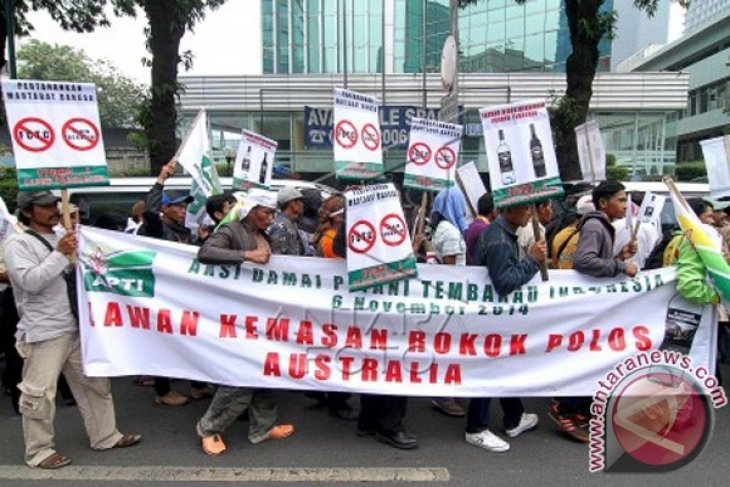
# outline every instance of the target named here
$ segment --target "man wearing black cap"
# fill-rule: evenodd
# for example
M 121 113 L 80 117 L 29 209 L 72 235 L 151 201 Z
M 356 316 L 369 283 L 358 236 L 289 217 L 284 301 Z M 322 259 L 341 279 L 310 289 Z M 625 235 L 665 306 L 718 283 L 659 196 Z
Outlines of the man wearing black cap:
M 29 229 L 24 233 L 10 236 L 4 249 L 7 268 L 20 317 L 16 336 L 18 352 L 25 361 L 20 389 L 21 393 L 19 408 L 22 415 L 25 444 L 25 461 L 29 466 L 50 469 L 62 468 L 72 460 L 54 449 L 54 425 L 56 384 L 62 371 L 79 406 L 92 449 L 99 450 L 131 446 L 140 441 L 141 435 L 123 435 L 117 430 L 110 381 L 105 378 L 87 378 L 83 374 L 78 325 L 70 304 L 65 274 L 77 249 L 77 239 L 74 231 L 68 231 L 60 237 L 52 230 L 59 222 L 58 198 L 47 192 L 18 193 L 19 219 Z
M 143 224 L 137 234 L 180 243 L 192 243 L 192 232 L 184 225 L 187 206 L 194 198 L 189 195 L 170 195 L 164 191 L 165 181 L 174 174 L 176 162 L 172 161 L 162 167 L 156 182 L 147 194 Z M 155 377 L 156 403 L 168 406 L 182 406 L 188 402 L 188 398 L 182 394 L 171 389 L 169 378 Z M 191 396 L 195 399 L 199 399 L 212 396 L 212 392 L 205 384 L 192 381 Z

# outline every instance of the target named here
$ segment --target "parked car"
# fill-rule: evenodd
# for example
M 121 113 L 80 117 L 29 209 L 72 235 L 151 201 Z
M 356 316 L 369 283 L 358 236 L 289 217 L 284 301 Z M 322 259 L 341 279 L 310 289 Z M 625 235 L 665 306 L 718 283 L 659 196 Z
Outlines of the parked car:
M 100 186 L 69 188 L 70 201 L 77 205 L 87 220 L 93 222 L 99 216 L 106 213 L 116 213 L 122 215 L 129 215 L 133 204 L 137 201 L 143 200 L 156 180 L 153 176 L 144 178 L 111 178 L 109 186 Z M 278 191 L 284 187 L 295 187 L 300 190 L 307 189 L 315 189 L 321 192 L 323 199 L 339 192 L 334 189 L 322 184 L 299 180 L 289 179 L 272 179 L 271 191 Z M 192 181 L 190 177 L 174 177 L 167 180 L 165 184 L 165 190 L 180 191 L 189 190 Z M 231 188 L 233 178 L 221 178 L 221 182 L 224 188 Z

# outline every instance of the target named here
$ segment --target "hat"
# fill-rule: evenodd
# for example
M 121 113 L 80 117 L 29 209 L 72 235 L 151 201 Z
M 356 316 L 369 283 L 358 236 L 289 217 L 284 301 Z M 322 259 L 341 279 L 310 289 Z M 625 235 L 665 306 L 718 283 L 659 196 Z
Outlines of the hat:
M 576 210 L 579 215 L 584 215 L 592 211 L 595 211 L 595 207 L 593 203 L 592 195 L 585 195 L 580 197 L 576 204 Z
M 17 195 L 17 207 L 22 210 L 33 205 L 47 205 L 57 203 L 61 199 L 54 195 L 49 191 L 42 191 L 40 192 L 19 192 Z
M 182 203 L 187 204 L 191 203 L 195 199 L 190 195 L 182 195 L 174 197 L 170 197 L 166 192 L 163 192 L 162 197 L 161 203 L 163 207 L 166 206 L 180 204 Z
M 245 198 L 246 202 L 249 204 L 251 209 L 257 206 L 260 206 L 272 209 L 276 209 L 277 202 L 275 194 L 270 191 L 256 188 L 252 188 L 247 194 Z
M 303 199 L 303 195 L 297 188 L 287 186 L 281 189 L 278 193 L 277 198 L 277 202 L 280 207 L 282 207 L 291 201 L 299 199 Z

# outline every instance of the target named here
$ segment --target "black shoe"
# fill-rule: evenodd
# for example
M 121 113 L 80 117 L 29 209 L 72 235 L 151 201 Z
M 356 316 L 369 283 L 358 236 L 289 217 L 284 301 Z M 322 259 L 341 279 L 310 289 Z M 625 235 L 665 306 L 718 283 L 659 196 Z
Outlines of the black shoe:
M 416 438 L 404 431 L 399 431 L 395 432 L 380 432 L 376 433 L 376 440 L 390 445 L 396 448 L 403 449 L 414 449 L 418 447 L 418 444 Z

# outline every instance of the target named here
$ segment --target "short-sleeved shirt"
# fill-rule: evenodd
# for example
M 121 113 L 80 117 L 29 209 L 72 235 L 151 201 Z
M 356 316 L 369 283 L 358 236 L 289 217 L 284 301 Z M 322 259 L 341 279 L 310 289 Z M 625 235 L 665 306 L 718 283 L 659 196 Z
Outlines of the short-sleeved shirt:
M 466 265 L 466 243 L 461 233 L 456 226 L 446 220 L 442 220 L 438 225 L 432 239 L 432 244 L 439 260 L 443 262 L 444 257 L 449 256 L 456 256 L 456 265 Z

